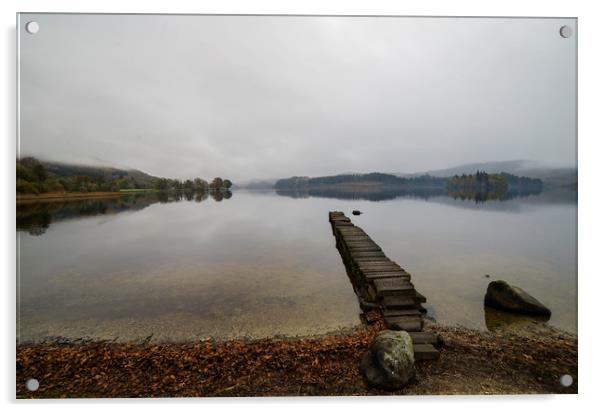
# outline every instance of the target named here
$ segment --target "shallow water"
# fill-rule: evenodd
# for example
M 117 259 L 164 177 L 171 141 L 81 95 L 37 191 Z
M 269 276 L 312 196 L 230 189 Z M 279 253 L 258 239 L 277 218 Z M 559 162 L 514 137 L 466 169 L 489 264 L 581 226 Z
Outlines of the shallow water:
M 178 340 L 216 338 L 312 335 L 360 324 L 358 303 L 335 246 L 328 219 L 328 210 L 342 210 L 351 216 L 351 210 L 360 209 L 365 213 L 352 219 L 367 231 L 389 256 L 412 274 L 417 289 L 427 297 L 429 314 L 442 323 L 484 328 L 498 321 L 486 320 L 482 301 L 489 280 L 503 279 L 522 287 L 552 309 L 551 324 L 574 332 L 576 328 L 576 203 L 573 194 L 544 193 L 540 195 L 477 204 L 441 196 L 425 198 L 399 197 L 382 201 L 320 197 L 293 197 L 269 191 L 235 191 L 232 197 L 216 201 L 209 196 L 190 200 L 157 199 L 157 195 L 125 196 L 117 200 L 56 203 L 18 206 L 17 215 L 19 254 L 18 337 L 23 341 L 43 339 L 51 336 L 131 339 Z

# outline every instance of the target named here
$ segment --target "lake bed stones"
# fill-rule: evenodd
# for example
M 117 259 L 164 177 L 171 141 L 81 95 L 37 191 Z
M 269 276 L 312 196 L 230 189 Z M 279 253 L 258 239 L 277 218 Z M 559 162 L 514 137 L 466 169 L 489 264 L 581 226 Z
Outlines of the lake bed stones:
M 384 330 L 376 335 L 360 364 L 360 370 L 369 386 L 386 390 L 394 390 L 402 388 L 414 377 L 415 373 L 413 344 L 411 336 L 405 331 L 400 331 Z

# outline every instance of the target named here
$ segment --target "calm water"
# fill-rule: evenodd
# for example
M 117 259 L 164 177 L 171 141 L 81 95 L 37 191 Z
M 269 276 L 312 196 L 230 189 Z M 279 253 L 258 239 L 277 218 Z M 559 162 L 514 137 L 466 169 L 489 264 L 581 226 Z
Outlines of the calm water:
M 551 324 L 572 331 L 576 331 L 576 202 L 572 193 L 552 193 L 477 204 L 445 197 L 400 197 L 380 201 L 310 197 L 263 192 L 235 191 L 230 198 L 157 199 L 157 195 L 130 196 L 112 200 L 26 205 L 17 208 L 20 261 L 18 332 L 21 340 L 36 340 L 51 336 L 138 339 L 174 340 L 245 336 L 304 335 L 327 332 L 360 324 L 358 303 L 335 246 L 327 218 L 327 211 L 360 209 L 365 213 L 352 220 L 366 230 L 390 257 L 412 274 L 415 287 L 428 298 L 427 309 L 439 322 L 481 328 L 493 325 L 482 304 L 488 281 L 502 278 L 527 290 L 552 309 Z

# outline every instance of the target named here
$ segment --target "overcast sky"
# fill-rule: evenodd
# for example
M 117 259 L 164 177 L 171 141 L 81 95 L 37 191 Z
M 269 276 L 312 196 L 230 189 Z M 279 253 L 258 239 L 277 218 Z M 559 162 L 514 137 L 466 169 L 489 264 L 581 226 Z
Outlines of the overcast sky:
M 44 159 L 135 168 L 155 175 L 178 178 L 223 176 L 238 180 L 306 175 L 316 176 L 354 171 L 414 172 L 484 161 L 526 159 L 552 165 L 575 166 L 575 64 L 576 36 L 566 39 L 559 36 L 559 28 L 565 24 L 575 27 L 574 19 L 444 19 L 404 18 L 274 17 L 35 15 L 22 15 L 20 32 L 21 155 L 33 155 Z M 27 34 L 22 27 L 30 20 L 39 21 L 40 29 L 36 35 Z

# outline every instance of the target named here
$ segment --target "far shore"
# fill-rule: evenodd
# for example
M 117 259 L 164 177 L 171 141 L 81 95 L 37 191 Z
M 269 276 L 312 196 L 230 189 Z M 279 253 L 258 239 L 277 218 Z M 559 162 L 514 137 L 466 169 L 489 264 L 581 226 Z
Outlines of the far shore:
M 204 397 L 221 396 L 388 395 L 481 394 L 526 394 L 577 393 L 577 336 L 542 324 L 531 323 L 519 330 L 514 329 L 492 332 L 445 326 L 430 321 L 425 330 L 439 335 L 440 359 L 416 363 L 416 378 L 406 387 L 395 392 L 386 392 L 368 387 L 361 376 L 358 366 L 374 335 L 385 326 L 382 318 L 373 324 L 359 327 L 346 333 L 337 333 L 305 338 L 245 340 L 239 339 L 227 341 L 201 340 L 194 342 L 167 343 L 151 342 L 152 335 L 143 342 L 98 341 L 26 343 L 17 346 L 17 398 L 87 397 Z M 29 393 L 25 388 L 26 378 L 41 376 L 39 391 Z M 569 388 L 560 385 L 560 376 L 570 374 L 575 381 Z

